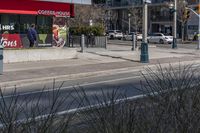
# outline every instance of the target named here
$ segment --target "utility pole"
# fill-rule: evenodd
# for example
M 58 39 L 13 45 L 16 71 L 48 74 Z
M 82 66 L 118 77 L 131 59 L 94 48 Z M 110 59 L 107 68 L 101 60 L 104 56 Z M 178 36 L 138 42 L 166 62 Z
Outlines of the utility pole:
M 148 21 L 148 9 L 147 4 L 145 1 L 143 8 L 143 42 L 146 43 L 147 43 L 147 34 L 148 24 L 147 19 Z
M 174 0 L 174 21 L 173 28 L 174 32 L 173 33 L 173 40 L 172 47 L 173 49 L 177 48 L 177 0 Z
M 147 4 L 152 2 L 150 1 L 152 0 L 143 0 L 143 40 L 141 44 L 141 49 L 140 62 L 143 63 L 148 63 L 149 61 L 148 47 L 147 38 L 148 21 L 148 8 Z
M 130 33 L 131 31 L 130 24 L 131 26 L 130 22 L 131 24 L 130 20 L 131 14 L 129 12 L 128 17 L 128 25 L 129 23 L 128 27 L 129 25 L 128 29 L 129 28 L 128 32 Z
M 198 46 L 197 48 L 199 51 L 200 47 L 200 4 L 198 4 L 197 13 L 199 18 L 198 29 Z M 199 1 L 200 3 L 200 0 Z

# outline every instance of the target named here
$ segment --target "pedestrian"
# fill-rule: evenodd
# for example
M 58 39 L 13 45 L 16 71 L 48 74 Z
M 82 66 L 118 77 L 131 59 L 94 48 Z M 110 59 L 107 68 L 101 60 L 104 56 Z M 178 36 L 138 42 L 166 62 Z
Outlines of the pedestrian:
M 71 32 L 69 32 L 69 48 L 70 46 L 70 42 L 72 45 L 73 48 L 73 37 Z
M 35 24 L 32 24 L 30 28 L 29 27 L 27 35 L 30 43 L 30 47 L 32 47 L 36 44 L 37 36 L 37 32 L 35 28 Z

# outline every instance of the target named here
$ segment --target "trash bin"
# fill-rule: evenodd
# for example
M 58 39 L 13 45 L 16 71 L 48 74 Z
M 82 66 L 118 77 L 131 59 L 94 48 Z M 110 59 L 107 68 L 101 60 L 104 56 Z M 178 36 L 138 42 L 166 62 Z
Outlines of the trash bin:
M 3 74 L 3 46 L 0 46 L 0 74 Z
M 149 59 L 148 48 L 148 44 L 143 42 L 141 44 L 141 49 L 140 62 L 143 63 L 149 63 Z

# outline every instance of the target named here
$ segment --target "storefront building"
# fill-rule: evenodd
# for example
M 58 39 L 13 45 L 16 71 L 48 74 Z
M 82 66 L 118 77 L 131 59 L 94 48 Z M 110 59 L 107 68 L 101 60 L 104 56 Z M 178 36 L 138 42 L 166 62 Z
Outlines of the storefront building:
M 29 47 L 29 42 L 27 37 L 27 33 L 28 27 L 29 29 L 32 24 L 35 24 L 38 35 L 38 45 L 46 45 L 50 46 L 55 45 L 62 45 L 65 43 L 67 26 L 66 27 L 65 21 L 67 18 L 74 17 L 74 4 L 72 3 L 68 3 L 64 2 L 61 0 L 4 0 L 6 1 L 1 1 L 0 8 L 0 44 L 4 46 L 6 48 L 20 48 Z

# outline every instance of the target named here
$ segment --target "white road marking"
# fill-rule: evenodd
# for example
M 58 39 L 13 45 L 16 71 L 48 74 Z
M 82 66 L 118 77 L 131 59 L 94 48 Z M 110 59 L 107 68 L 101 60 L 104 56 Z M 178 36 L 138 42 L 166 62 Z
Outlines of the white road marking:
M 63 90 L 76 87 L 81 87 L 93 85 L 98 84 L 113 82 L 126 80 L 139 78 L 142 76 L 133 76 L 129 77 L 123 78 L 108 80 L 104 81 L 100 81 L 89 83 L 85 83 L 78 85 L 64 87 L 52 89 L 44 90 L 29 92 L 22 93 L 14 95 L 10 94 L 12 95 L 7 95 L 3 97 L 5 99 L 5 98 L 9 98 L 15 96 L 22 96 L 35 94 L 40 93 L 49 92 L 59 90 Z M 0 97 L 1 100 L 2 98 L 2 97 Z

